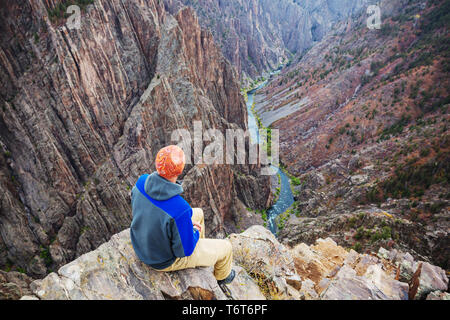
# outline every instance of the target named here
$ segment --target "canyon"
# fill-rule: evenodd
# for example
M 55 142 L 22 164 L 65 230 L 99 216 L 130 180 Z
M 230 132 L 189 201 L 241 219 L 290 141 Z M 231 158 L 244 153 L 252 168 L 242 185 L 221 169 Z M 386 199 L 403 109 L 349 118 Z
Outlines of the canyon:
M 247 84 L 260 76 L 278 68 L 281 64 L 285 63 L 295 55 L 304 53 L 315 43 L 321 40 L 332 28 L 335 23 L 341 20 L 346 19 L 366 8 L 370 0 L 319 0 L 294 1 L 288 0 L 274 1 L 268 0 L 209 1 L 205 0 L 164 0 L 166 8 L 171 12 L 177 12 L 181 7 L 188 6 L 195 10 L 203 27 L 211 30 L 215 41 L 221 49 L 224 55 L 236 68 L 240 76 L 242 83 Z
M 213 278 L 207 267 L 160 275 L 137 260 L 128 239 L 131 219 L 130 191 L 140 174 L 154 171 L 154 157 L 160 148 L 171 143 L 171 133 L 180 128 L 194 133 L 194 121 L 201 121 L 204 130 L 253 129 L 252 120 L 263 128 L 280 130 L 280 178 L 261 175 L 261 165 L 188 164 L 181 179 L 185 198 L 193 207 L 204 208 L 208 237 L 227 238 L 232 242 L 238 281 L 228 287 L 234 299 L 291 299 L 448 299 L 449 256 L 449 95 L 448 0 L 413 1 L 405 0 L 377 1 L 382 13 L 381 29 L 367 28 L 367 8 L 373 0 L 279 0 L 221 1 L 191 0 L 66 0 L 5 0 L 0 8 L 0 219 L 0 299 L 230 299 Z M 81 6 L 81 28 L 68 29 L 66 9 L 71 3 Z M 275 211 L 280 195 L 288 194 L 288 204 Z
M 383 17 L 380 29 L 368 29 L 365 11 L 354 19 L 337 23 L 334 30 L 305 54 L 297 56 L 294 61 L 255 95 L 255 109 L 264 126 L 280 130 L 280 158 L 286 169 L 299 183 L 293 188 L 296 201 L 290 211 L 283 217 L 283 230 L 278 234 L 284 243 L 292 245 L 304 242 L 310 244 L 318 237 L 331 237 L 341 245 L 355 248 L 361 252 L 376 250 L 381 245 L 408 251 L 416 257 L 439 265 L 448 270 L 450 253 L 449 222 L 449 137 L 448 122 L 449 86 L 448 11 L 449 1 L 398 1 L 380 1 L 380 7 Z

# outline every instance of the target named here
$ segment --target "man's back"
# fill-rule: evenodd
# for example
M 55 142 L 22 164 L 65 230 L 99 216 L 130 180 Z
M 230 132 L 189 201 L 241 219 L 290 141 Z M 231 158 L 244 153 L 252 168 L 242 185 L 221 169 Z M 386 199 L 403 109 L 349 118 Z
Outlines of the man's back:
M 132 191 L 132 202 L 133 218 L 130 231 L 133 247 L 140 260 L 156 269 L 163 269 L 171 265 L 175 259 L 191 255 L 199 238 L 199 233 L 193 227 L 191 219 L 192 215 L 192 208 L 180 195 L 183 191 L 182 187 L 163 178 L 156 173 L 152 173 L 154 174 L 141 176 Z
M 140 260 L 161 272 L 167 272 L 199 267 L 214 267 L 214 275 L 220 285 L 229 283 L 235 278 L 235 273 L 232 269 L 232 247 L 230 241 L 218 239 L 205 239 L 204 215 L 202 208 L 195 208 L 195 215 L 192 208 L 180 195 L 183 191 L 182 186 L 176 183 L 177 179 L 183 172 L 186 160 L 183 150 L 179 146 L 171 145 L 161 149 L 158 153 L 155 160 L 156 172 L 150 175 L 141 176 L 132 191 L 132 202 L 133 218 L 130 230 L 133 247 Z

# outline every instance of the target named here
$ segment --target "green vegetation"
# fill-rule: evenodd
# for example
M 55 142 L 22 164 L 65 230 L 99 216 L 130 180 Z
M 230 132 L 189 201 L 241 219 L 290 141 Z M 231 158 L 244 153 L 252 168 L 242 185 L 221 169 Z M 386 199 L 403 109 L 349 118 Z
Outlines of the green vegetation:
M 40 220 L 38 216 L 33 216 L 33 219 L 35 223 L 40 223 Z
M 26 274 L 26 270 L 24 268 L 18 267 L 17 266 L 17 271 L 20 273 Z
M 350 228 L 354 228 L 358 219 L 357 217 L 352 217 L 348 220 L 349 226 Z
M 287 221 L 290 217 L 292 211 L 293 210 L 289 209 L 284 212 L 285 213 L 280 214 L 277 218 L 277 226 L 279 230 L 282 230 L 284 228 Z
M 40 256 L 43 259 L 46 266 L 49 267 L 53 262 L 50 252 L 48 247 L 45 247 L 41 245 L 40 248 L 41 249 Z
M 83 226 L 80 231 L 80 234 L 84 234 L 86 231 L 90 230 L 90 227 L 88 226 Z
M 447 186 L 450 179 L 450 154 L 441 152 L 424 164 L 419 165 L 415 164 L 418 159 L 413 159 L 405 164 L 398 165 L 392 177 L 372 188 L 366 193 L 366 201 L 370 203 L 379 203 L 385 200 L 389 197 L 396 198 L 403 198 L 420 197 L 424 195 L 425 191 L 429 189 L 431 185 L 440 184 Z M 433 211 L 438 210 L 434 207 Z
M 444 97 L 439 97 L 432 103 L 426 103 L 431 99 L 431 95 L 429 93 L 425 93 L 425 94 L 419 104 L 420 109 L 425 113 L 436 111 L 436 110 L 441 109 L 443 114 L 444 113 L 446 112 L 446 105 L 450 104 L 450 96 Z
M 398 26 L 396 25 L 391 25 L 387 23 L 383 23 L 381 27 L 380 33 L 383 37 L 395 35 L 398 31 Z
M 424 19 L 422 19 L 421 25 L 421 29 L 423 33 L 431 33 L 438 29 L 449 26 L 450 18 L 450 0 L 441 1 L 443 0 L 430 0 L 428 6 L 436 6 L 435 8 L 425 15 Z
M 417 58 L 409 64 L 409 69 L 411 69 L 422 66 L 427 66 L 432 64 L 433 62 L 433 60 L 434 54 L 430 52 L 421 52 Z
M 363 226 L 362 226 L 358 228 L 355 235 L 354 236 L 355 239 L 359 240 L 365 238 L 363 237 L 367 237 L 367 232 Z
M 267 222 L 268 217 L 267 214 L 267 210 L 265 209 L 258 209 L 260 210 L 255 210 L 256 212 L 260 214 L 264 222 Z
M 444 202 L 436 202 L 432 204 L 427 204 L 427 206 L 426 206 L 430 213 L 435 214 L 439 212 L 444 208 L 446 207 L 446 203 Z
M 253 114 L 257 123 L 258 128 L 261 129 L 266 130 L 267 138 L 267 142 L 263 144 L 263 147 L 264 149 L 265 147 L 267 156 L 270 158 L 271 154 L 272 138 L 272 133 L 271 128 L 267 127 L 264 126 L 260 117 L 256 111 L 255 108 L 256 103 L 254 102 L 251 108 L 251 111 Z
M 410 97 L 412 99 L 416 99 L 417 96 L 421 85 L 422 85 L 422 80 L 418 80 L 415 85 L 411 85 L 410 92 L 409 98 Z
M 450 159 L 448 153 L 446 156 L 440 157 L 443 159 L 433 159 L 425 164 L 418 166 L 407 165 L 399 167 L 395 172 L 395 177 L 383 183 L 382 188 L 385 194 L 396 198 L 416 196 L 421 196 L 432 184 L 445 183 L 447 184 L 450 178 Z
M 274 198 L 274 202 L 277 202 L 278 201 L 281 190 L 280 186 L 279 188 L 278 186 L 275 191 Z
M 380 140 L 387 140 L 391 138 L 391 136 L 396 136 L 402 133 L 404 129 L 404 128 L 410 121 L 410 116 L 402 115 L 401 119 L 389 127 L 383 130 L 382 134 L 381 132 Z
M 294 186 L 298 186 L 301 185 L 302 182 L 301 182 L 300 178 L 293 176 L 291 176 L 291 181 Z
M 374 76 L 378 75 L 378 74 L 380 70 L 384 65 L 384 63 L 380 61 L 374 61 L 376 62 L 372 62 L 370 67 L 371 71 L 374 75 Z
M 387 240 L 392 238 L 392 231 L 390 227 L 388 226 L 382 226 L 381 229 L 378 227 L 373 228 L 375 229 L 367 229 L 362 226 L 357 229 L 357 231 L 354 236 L 354 239 L 359 240 L 364 240 L 364 239 L 368 240 L 372 243 L 373 243 L 380 240 Z M 355 251 L 359 251 L 357 250 L 355 249 Z
M 427 157 L 430 153 L 431 152 L 429 148 L 423 148 L 420 152 L 420 156 L 423 157 Z
M 391 238 L 392 238 L 392 231 L 390 227 L 386 226 L 385 225 L 382 229 L 372 233 L 370 238 L 371 242 L 375 242 L 379 240 L 387 240 Z
M 361 252 L 362 246 L 360 242 L 357 242 L 353 245 L 352 249 L 356 251 L 357 252 Z

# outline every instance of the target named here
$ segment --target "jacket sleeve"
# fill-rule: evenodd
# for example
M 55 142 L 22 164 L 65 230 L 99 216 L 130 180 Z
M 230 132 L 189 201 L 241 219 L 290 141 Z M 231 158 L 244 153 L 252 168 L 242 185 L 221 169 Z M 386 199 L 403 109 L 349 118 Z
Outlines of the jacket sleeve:
M 192 208 L 188 208 L 178 217 L 174 221 L 172 224 L 172 251 L 176 257 L 180 258 L 192 255 L 199 238 L 199 231 L 193 228 L 193 224 L 191 218 L 192 212 Z

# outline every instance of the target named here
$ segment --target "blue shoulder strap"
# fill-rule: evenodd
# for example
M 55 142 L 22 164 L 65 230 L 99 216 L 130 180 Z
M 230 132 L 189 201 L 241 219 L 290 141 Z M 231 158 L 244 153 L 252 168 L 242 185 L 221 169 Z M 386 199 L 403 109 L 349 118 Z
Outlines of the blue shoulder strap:
M 145 174 L 140 176 L 136 184 L 136 186 L 140 192 L 150 200 L 151 199 L 149 195 L 145 192 L 145 184 L 147 179 L 149 175 L 150 174 Z
M 146 193 L 145 188 L 145 184 L 150 174 L 143 174 L 138 180 L 136 184 L 137 189 L 152 203 L 159 208 L 167 213 L 172 214 L 174 207 L 182 208 L 184 207 L 188 208 L 190 207 L 184 199 L 179 195 L 175 196 L 168 200 L 164 201 L 160 201 L 152 198 Z

